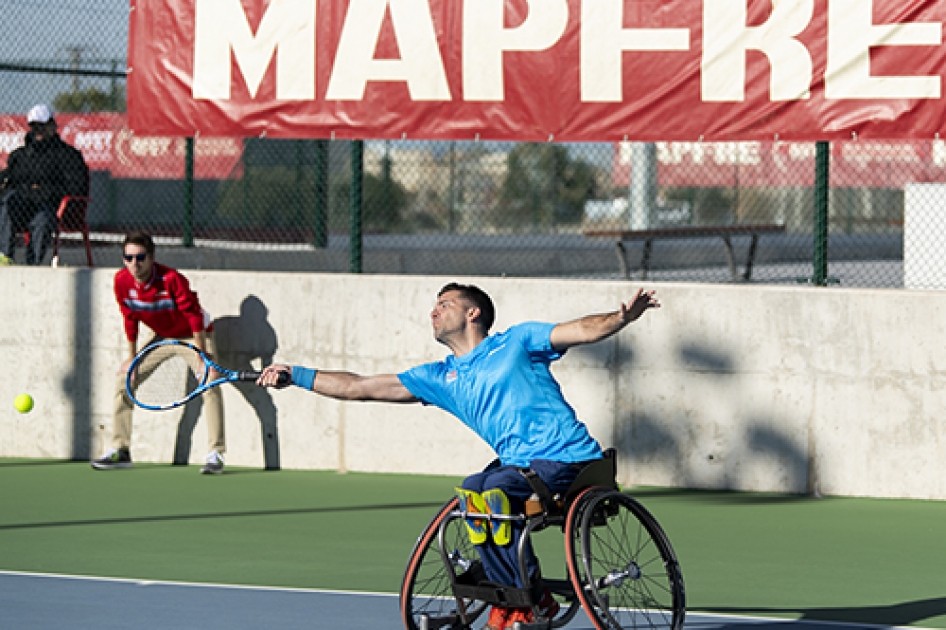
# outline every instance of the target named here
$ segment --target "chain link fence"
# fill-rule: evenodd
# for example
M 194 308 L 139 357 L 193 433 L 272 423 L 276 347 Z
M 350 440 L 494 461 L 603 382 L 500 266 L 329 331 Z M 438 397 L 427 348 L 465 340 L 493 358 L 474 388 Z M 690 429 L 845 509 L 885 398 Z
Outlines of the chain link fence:
M 126 231 L 140 229 L 156 234 L 164 261 L 188 267 L 414 274 L 458 274 L 582 278 L 642 278 L 669 281 L 839 284 L 843 287 L 939 288 L 946 284 L 940 252 L 946 232 L 942 209 L 946 199 L 946 143 L 937 139 L 888 142 L 856 140 L 829 145 L 828 169 L 819 176 L 816 143 L 761 142 L 618 144 L 547 144 L 480 142 L 278 140 L 262 138 L 147 138 L 130 133 L 124 112 L 127 4 L 112 0 L 6 0 L 12 28 L 0 42 L 0 168 L 24 139 L 26 110 L 40 102 L 53 108 L 63 139 L 83 151 L 91 170 L 91 202 L 88 212 L 96 265 L 118 266 L 118 244 Z M 65 233 L 63 262 L 80 265 L 85 259 L 79 239 Z

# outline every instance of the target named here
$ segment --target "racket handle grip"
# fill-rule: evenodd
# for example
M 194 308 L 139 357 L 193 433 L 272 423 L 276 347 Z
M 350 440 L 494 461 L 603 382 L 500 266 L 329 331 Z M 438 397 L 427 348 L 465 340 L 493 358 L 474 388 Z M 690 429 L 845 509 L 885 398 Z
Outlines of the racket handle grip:
M 258 380 L 263 373 L 260 371 L 256 371 L 251 370 L 247 371 L 242 371 L 238 373 L 238 380 L 245 382 L 254 382 Z M 280 372 L 277 381 L 279 386 L 285 386 L 290 384 L 291 378 L 289 374 L 285 372 Z

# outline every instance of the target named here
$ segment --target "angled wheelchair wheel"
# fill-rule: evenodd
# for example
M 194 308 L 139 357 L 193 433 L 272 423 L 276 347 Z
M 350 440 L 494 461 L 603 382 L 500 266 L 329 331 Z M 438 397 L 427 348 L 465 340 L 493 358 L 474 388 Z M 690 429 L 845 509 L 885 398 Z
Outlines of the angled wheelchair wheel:
M 458 518 L 451 518 L 450 514 L 459 507 L 455 498 L 445 504 L 421 533 L 410 556 L 400 591 L 400 605 L 403 624 L 406 630 L 435 630 L 446 628 L 458 630 L 469 627 L 488 607 L 485 602 L 464 598 L 458 599 L 453 595 L 452 583 L 456 576 L 473 575 L 482 570 L 478 553 L 470 541 L 463 520 Z M 444 549 L 448 562 L 444 562 L 439 537 L 441 525 L 446 520 L 444 535 Z
M 572 503 L 566 523 L 566 556 L 573 585 L 585 610 L 598 630 L 619 630 L 626 629 L 681 630 L 685 616 L 685 588 L 678 561 L 667 537 L 653 516 L 636 500 L 615 490 L 589 487 Z

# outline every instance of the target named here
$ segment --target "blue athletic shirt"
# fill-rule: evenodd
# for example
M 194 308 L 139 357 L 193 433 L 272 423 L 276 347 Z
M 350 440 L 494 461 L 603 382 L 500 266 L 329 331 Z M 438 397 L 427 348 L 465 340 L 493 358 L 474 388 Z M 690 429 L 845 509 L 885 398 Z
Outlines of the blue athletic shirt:
M 504 465 L 528 467 L 535 458 L 568 463 L 581 462 L 601 458 L 601 448 L 564 398 L 559 385 L 550 372 L 549 365 L 563 355 L 552 348 L 550 338 L 554 324 L 528 322 L 513 326 L 504 332 L 488 336 L 474 350 L 459 358 L 449 354 L 443 361 L 419 365 L 398 375 L 402 384 L 423 404 L 436 406 L 456 416 L 492 447 Z

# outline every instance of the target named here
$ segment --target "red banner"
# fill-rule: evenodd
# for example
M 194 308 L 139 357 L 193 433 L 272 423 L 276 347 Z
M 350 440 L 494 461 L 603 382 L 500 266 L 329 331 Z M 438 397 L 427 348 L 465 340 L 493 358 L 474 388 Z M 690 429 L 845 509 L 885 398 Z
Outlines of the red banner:
M 185 174 L 186 139 L 178 137 L 136 136 L 127 126 L 118 132 L 115 141 L 112 175 L 118 178 L 183 179 Z M 242 140 L 233 138 L 196 138 L 194 145 L 194 178 L 199 179 L 225 179 L 242 177 Z
M 176 137 L 135 135 L 128 127 L 125 114 L 116 113 L 93 113 L 89 114 L 58 114 L 56 118 L 60 135 L 64 141 L 80 150 L 91 171 L 110 171 L 113 177 L 131 179 L 183 179 L 185 172 L 185 138 Z M 195 142 L 194 176 L 198 179 L 224 179 L 242 176 L 242 140 L 235 138 L 198 138 Z M 5 168 L 11 152 L 22 145 L 28 128 L 25 116 L 0 115 L 0 168 Z
M 943 35 L 946 4 L 932 0 L 666 0 L 645 3 L 638 0 L 133 0 L 130 27 L 129 107 L 131 128 L 142 134 L 170 135 L 308 137 L 608 141 L 789 140 L 932 137 L 946 130 L 943 84 L 946 62 Z
M 688 187 L 807 187 L 814 185 L 816 147 L 814 143 L 744 141 L 716 143 L 656 142 L 657 176 L 659 185 Z M 902 188 L 906 183 L 925 182 L 946 182 L 946 140 L 933 141 L 837 142 L 830 144 L 830 186 L 837 187 Z M 613 186 L 625 187 L 630 184 L 632 151 L 630 143 L 619 143 L 614 147 Z

